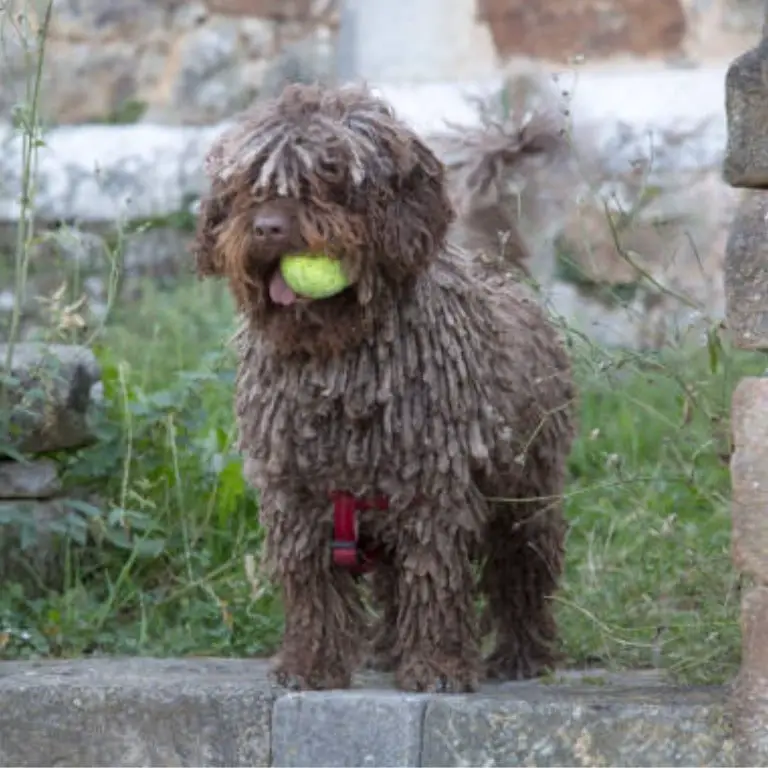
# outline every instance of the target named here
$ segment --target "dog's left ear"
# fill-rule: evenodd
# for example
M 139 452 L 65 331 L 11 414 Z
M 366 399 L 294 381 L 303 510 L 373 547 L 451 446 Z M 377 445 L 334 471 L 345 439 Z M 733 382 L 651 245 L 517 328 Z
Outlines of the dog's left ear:
M 455 217 L 455 212 L 447 194 L 444 165 L 419 138 L 414 137 L 411 145 L 408 166 L 394 181 L 395 186 L 393 199 L 386 205 L 384 213 L 383 247 L 387 257 L 389 269 L 398 280 L 425 269 L 444 245 L 448 230 Z
M 210 192 L 200 202 L 192 252 L 195 259 L 195 266 L 198 277 L 221 277 L 224 272 L 222 259 L 218 246 L 218 232 L 227 215 L 225 204 L 220 195 Z

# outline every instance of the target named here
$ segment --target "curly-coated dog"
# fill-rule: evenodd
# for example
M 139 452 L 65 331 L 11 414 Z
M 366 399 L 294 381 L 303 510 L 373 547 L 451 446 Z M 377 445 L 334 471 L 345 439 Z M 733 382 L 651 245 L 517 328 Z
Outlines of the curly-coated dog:
M 376 665 L 394 670 L 400 688 L 418 691 L 471 691 L 483 675 L 476 597 L 484 595 L 496 641 L 485 668 L 492 677 L 514 679 L 536 675 L 556 661 L 556 628 L 550 599 L 562 571 L 564 531 L 560 502 L 573 431 L 571 370 L 564 346 L 528 289 L 513 282 L 497 260 L 485 262 L 445 243 L 454 214 L 446 194 L 443 164 L 383 101 L 364 88 L 291 85 L 275 100 L 256 106 L 214 144 L 205 162 L 211 185 L 201 205 L 195 249 L 198 274 L 226 277 L 244 322 L 237 338 L 240 358 L 235 404 L 246 479 L 259 490 L 265 537 L 264 563 L 282 588 L 286 623 L 275 671 L 279 683 L 296 688 L 347 687 L 371 637 Z M 298 296 L 287 286 L 277 267 L 283 253 L 309 250 L 338 256 L 353 284 L 337 296 L 313 301 Z M 371 565 L 372 597 L 379 616 L 370 636 L 360 573 Z

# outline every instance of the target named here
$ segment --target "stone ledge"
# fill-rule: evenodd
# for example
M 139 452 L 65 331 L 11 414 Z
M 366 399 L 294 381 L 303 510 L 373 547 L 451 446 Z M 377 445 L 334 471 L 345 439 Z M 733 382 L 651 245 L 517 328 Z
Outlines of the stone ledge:
M 569 673 L 555 684 L 536 682 L 486 686 L 478 694 L 457 696 L 408 695 L 394 691 L 386 677 L 362 676 L 351 691 L 287 693 L 270 685 L 265 661 L 190 658 L 173 660 L 132 658 L 0 663 L 0 765 L 33 766 L 65 765 L 158 766 L 286 766 L 647 765 L 652 766 L 733 765 L 735 760 L 724 688 L 682 689 L 668 687 L 649 674 L 589 677 Z
M 168 216 L 183 209 L 189 199 L 200 195 L 206 185 L 202 172 L 203 156 L 214 139 L 228 124 L 182 127 L 144 123 L 131 125 L 91 125 L 58 127 L 47 132 L 37 158 L 36 217 L 41 221 L 63 220 L 94 224 Z M 576 140 L 585 135 L 612 172 L 625 173 L 639 157 L 652 158 L 652 169 L 645 183 L 654 183 L 656 170 L 662 176 L 684 171 L 720 168 L 727 136 L 723 107 L 725 66 L 689 70 L 592 71 L 576 70 L 562 74 L 561 85 L 572 94 L 573 129 Z M 500 84 L 492 79 L 483 82 L 404 85 L 374 84 L 401 116 L 423 134 L 442 130 L 446 120 L 457 124 L 475 124 L 478 115 L 466 96 L 485 94 Z M 21 168 L 21 138 L 7 126 L 0 125 L 0 223 L 18 221 Z

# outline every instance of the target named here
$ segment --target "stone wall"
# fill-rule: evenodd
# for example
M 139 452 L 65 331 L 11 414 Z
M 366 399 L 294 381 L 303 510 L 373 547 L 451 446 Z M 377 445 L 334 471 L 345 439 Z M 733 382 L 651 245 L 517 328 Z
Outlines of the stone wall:
M 0 583 L 7 579 L 33 584 L 34 588 L 59 586 L 63 573 L 63 553 L 60 546 L 66 537 L 69 541 L 83 540 L 88 531 L 83 518 L 77 511 L 71 489 L 65 491 L 60 474 L 67 452 L 82 447 L 93 439 L 93 419 L 101 401 L 101 372 L 92 352 L 78 345 L 18 344 L 10 352 L 7 344 L 0 344 Z
M 276 91 L 285 80 L 331 79 L 333 71 L 333 37 L 336 24 L 335 0 L 280 0 L 210 0 L 206 3 L 201 0 L 55 0 L 48 32 L 41 103 L 44 119 L 61 124 L 92 122 L 150 122 L 200 124 L 226 119 L 260 95 Z M 0 11 L 0 118 L 9 116 L 34 73 L 34 63 L 28 60 L 47 0 L 1 0 Z
M 41 102 L 45 119 L 58 124 L 143 121 L 179 124 L 204 124 L 226 119 L 257 96 L 272 93 L 288 80 L 335 79 L 340 18 L 345 19 L 347 58 L 354 59 L 343 73 L 375 81 L 446 80 L 487 77 L 509 55 L 531 55 L 561 67 L 575 58 L 585 57 L 592 66 L 624 60 L 690 66 L 731 57 L 753 43 L 759 27 L 760 0 L 607 0 L 599 4 L 589 0 L 423 0 L 409 0 L 399 13 L 389 0 L 346 1 L 344 14 L 340 13 L 341 0 L 55 0 L 49 29 Z M 0 0 L 0 118 L 7 118 L 22 97 L 36 65 L 28 59 L 47 0 Z
M 733 450 L 731 458 L 733 545 L 734 565 L 742 580 L 742 663 L 734 694 L 734 728 L 741 746 L 740 765 L 762 765 L 768 761 L 768 513 L 768 376 L 742 378 L 733 394 L 731 415 Z M 725 274 L 727 323 L 737 347 L 768 352 L 768 110 L 768 89 L 764 74 L 768 65 L 768 26 L 763 26 L 763 40 L 731 62 L 726 78 L 727 152 L 724 161 L 724 176 L 730 184 L 745 191 L 730 230 L 726 253 Z M 768 23 L 768 3 L 764 4 L 764 18 Z
M 618 58 L 660 59 L 672 62 L 694 64 L 734 54 L 752 44 L 762 22 L 762 0 L 608 0 L 598 3 L 593 0 L 542 0 L 532 3 L 527 0 L 477 0 L 479 17 L 489 23 L 497 52 L 501 55 L 526 54 L 561 63 L 573 57 L 585 57 L 592 61 L 609 61 Z
M 597 670 L 559 675 L 556 680 L 484 685 L 480 692 L 465 695 L 409 694 L 394 690 L 388 675 L 360 675 L 353 690 L 288 692 L 270 683 L 265 661 L 237 659 L 95 659 L 0 663 L 0 764 L 18 766 L 60 765 L 77 766 L 272 766 L 312 768 L 330 766 L 635 766 L 733 766 L 734 753 L 724 692 L 720 687 L 681 689 L 662 684 L 653 674 L 610 675 Z

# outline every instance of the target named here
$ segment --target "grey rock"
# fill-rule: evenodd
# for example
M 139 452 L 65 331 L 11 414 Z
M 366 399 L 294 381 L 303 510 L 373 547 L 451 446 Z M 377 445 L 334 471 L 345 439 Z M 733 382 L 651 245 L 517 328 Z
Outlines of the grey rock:
M 768 764 L 768 683 L 766 671 L 768 656 L 765 635 L 768 625 L 768 586 L 755 586 L 745 591 L 742 598 L 741 624 L 742 628 L 742 661 L 738 677 L 734 686 L 733 707 L 734 733 L 739 750 L 737 765 L 755 766 Z
M 744 32 L 750 33 L 761 27 L 766 17 L 766 9 L 765 0 L 726 0 L 723 7 L 723 28 L 729 31 Z
M 180 54 L 180 71 L 175 83 L 171 102 L 166 109 L 176 113 L 185 123 L 209 123 L 224 119 L 247 104 L 257 92 L 259 83 L 249 84 L 243 81 L 241 73 L 239 20 L 217 16 L 210 18 L 206 24 L 195 29 L 182 40 Z
M 271 54 L 275 36 L 275 24 L 268 20 L 255 17 L 245 17 L 239 19 L 239 30 L 246 52 L 253 58 L 263 58 Z
M 453 696 L 431 699 L 426 711 L 421 766 L 505 765 L 510 766 L 564 766 L 583 765 L 644 766 L 733 765 L 735 755 L 722 690 L 692 690 L 684 692 L 659 688 L 619 690 L 598 686 L 580 688 L 533 686 L 522 684 L 517 694 L 513 686 L 507 687 L 505 696 Z
M 5 368 L 8 344 L 0 344 L 0 373 L 7 383 L 0 395 L 6 398 L 6 406 L 0 426 L 0 443 L 6 443 L 23 452 L 36 453 L 80 447 L 92 440 L 91 419 L 100 400 L 101 384 L 101 370 L 93 354 L 89 349 L 80 346 L 29 342 L 14 345 L 10 369 Z
M 31 595 L 41 589 L 60 589 L 63 583 L 65 550 L 74 541 L 83 541 L 87 533 L 85 521 L 74 513 L 63 499 L 54 498 L 49 500 L 28 500 L 0 501 L 0 582 L 16 582 L 25 585 Z M 0 745 L 3 739 L 0 731 Z
M 61 62 L 59 70 L 48 65 L 45 72 L 40 99 L 45 118 L 60 123 L 94 122 L 116 119 L 125 102 L 138 100 L 139 82 L 138 78 L 142 68 L 137 62 L 136 45 L 129 40 L 122 39 L 98 41 L 75 39 L 74 41 L 52 42 L 49 52 L 51 59 Z M 89 82 L 89 88 L 83 89 L 82 82 Z
M 67 765 L 72 766 L 265 766 L 269 765 L 272 692 L 262 663 L 234 660 L 93 659 L 80 661 L 0 664 L 0 765 L 33 766 Z
M 209 13 L 206 3 L 199 0 L 193 0 L 177 6 L 173 15 L 173 19 L 172 23 L 173 27 L 179 30 L 188 30 L 197 28 L 208 19 Z
M 389 691 L 373 691 L 365 690 L 287 694 L 278 699 L 274 706 L 272 765 L 288 767 L 315 766 L 418 766 L 421 738 L 421 726 L 426 700 L 424 696 L 402 694 Z
M 123 0 L 118 4 L 110 3 L 103 0 L 55 0 L 54 13 L 52 20 L 52 33 L 58 36 L 79 37 L 83 38 L 88 36 L 113 38 L 119 35 L 127 35 L 131 32 L 149 32 L 164 24 L 170 9 L 178 4 L 178 0 Z
M 768 239 L 766 235 L 766 218 L 768 214 L 768 191 L 755 190 L 746 194 L 732 222 L 726 248 L 725 270 L 726 316 L 728 325 L 737 346 L 747 349 L 768 349 L 768 306 L 765 301 L 768 294 Z
M 49 459 L 37 459 L 28 462 L 6 461 L 0 461 L 0 499 L 42 499 L 49 498 L 57 494 L 62 489 L 56 462 Z
M 726 84 L 727 148 L 723 166 L 724 176 L 727 182 L 736 187 L 757 188 L 768 188 L 768 88 L 765 81 L 764 72 L 768 56 L 768 40 L 763 40 L 757 47 L 745 53 L 733 61 L 727 71 Z
M 286 85 L 293 83 L 315 83 L 332 84 L 335 79 L 335 66 L 332 47 L 321 40 L 306 38 L 285 46 L 274 60 L 270 61 L 263 78 L 261 95 L 266 98 L 277 96 Z

